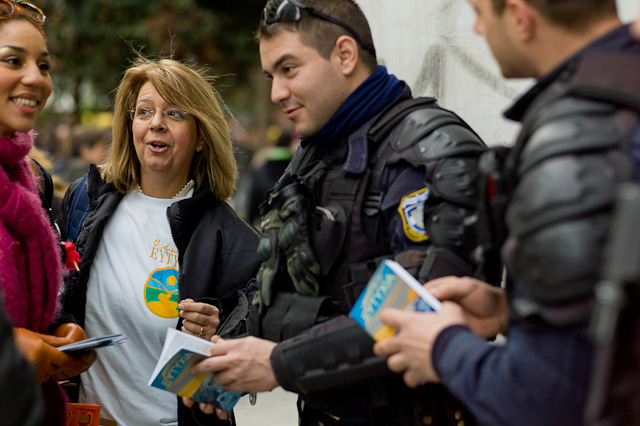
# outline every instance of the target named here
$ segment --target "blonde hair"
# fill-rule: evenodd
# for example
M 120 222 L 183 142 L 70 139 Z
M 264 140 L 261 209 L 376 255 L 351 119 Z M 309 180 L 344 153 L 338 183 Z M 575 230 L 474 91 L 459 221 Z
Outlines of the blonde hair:
M 126 71 L 116 91 L 111 149 L 105 163 L 99 167 L 102 178 L 108 183 L 113 184 L 119 192 L 125 193 L 131 190 L 140 182 L 140 163 L 133 144 L 132 127 L 129 110 L 134 109 L 140 88 L 147 82 L 151 83 L 165 101 L 188 113 L 196 120 L 199 140 L 202 145 L 202 150 L 195 153 L 191 167 L 190 176 L 195 181 L 196 189 L 206 183 L 219 200 L 227 200 L 232 196 L 235 188 L 238 172 L 228 125 L 225 116 L 226 107 L 213 86 L 213 77 L 207 74 L 206 69 L 184 64 L 176 60 L 166 59 L 152 60 L 139 56 Z

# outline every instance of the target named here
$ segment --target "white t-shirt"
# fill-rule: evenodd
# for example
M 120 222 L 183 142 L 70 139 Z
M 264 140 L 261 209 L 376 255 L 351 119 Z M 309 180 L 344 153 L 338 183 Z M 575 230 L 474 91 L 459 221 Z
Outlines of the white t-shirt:
M 171 235 L 165 209 L 177 199 L 159 199 L 146 196 L 136 190 L 126 194 L 107 224 L 92 265 L 87 291 L 85 330 L 89 337 L 123 333 L 129 338 L 124 344 L 98 350 L 98 359 L 88 371 L 81 375 L 80 402 L 101 405 L 101 416 L 115 421 L 122 426 L 151 426 L 166 425 L 177 426 L 177 395 L 147 385 L 163 346 L 167 328 L 176 326 L 179 314 L 177 307 L 179 301 L 178 282 L 178 252 Z

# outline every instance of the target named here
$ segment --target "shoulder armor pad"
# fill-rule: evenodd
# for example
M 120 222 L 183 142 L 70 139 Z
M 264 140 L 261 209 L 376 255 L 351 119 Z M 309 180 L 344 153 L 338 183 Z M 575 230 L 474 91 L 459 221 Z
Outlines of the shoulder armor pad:
M 534 123 L 533 128 L 537 127 L 538 124 L 547 122 L 558 119 L 564 119 L 569 116 L 582 115 L 588 116 L 612 114 L 617 109 L 614 105 L 584 98 L 565 96 L 558 97 L 556 94 L 552 102 L 541 101 L 541 106 L 532 110 L 531 117 L 528 113 L 524 121 L 531 121 Z
M 433 131 L 430 135 L 418 142 L 415 149 L 419 158 L 424 162 L 436 159 L 468 155 L 473 156 L 478 156 L 487 149 L 476 134 L 459 124 L 457 125 L 448 125 Z
M 438 108 L 424 108 L 411 113 L 400 122 L 389 135 L 392 148 L 399 153 L 415 145 L 417 156 L 423 161 L 467 154 L 478 154 L 486 148 L 478 136 L 466 126 L 462 120 L 451 112 Z
M 553 157 L 623 148 L 626 138 L 625 134 L 612 118 L 613 108 L 601 108 L 602 104 L 570 98 L 570 102 L 559 102 L 543 114 L 548 120 L 540 119 L 535 127 L 521 155 L 519 172 L 522 173 L 539 163 Z M 553 116 L 554 110 L 557 115 Z
M 596 211 L 605 210 L 611 207 L 616 188 L 622 182 L 630 179 L 633 172 L 627 156 L 622 153 L 615 155 L 600 155 L 596 154 L 568 155 L 550 159 L 541 163 L 522 176 L 515 191 L 509 208 L 510 226 L 510 234 L 517 236 L 528 234 L 536 230 L 571 218 L 587 216 Z M 554 182 L 554 186 L 549 186 L 549 182 Z

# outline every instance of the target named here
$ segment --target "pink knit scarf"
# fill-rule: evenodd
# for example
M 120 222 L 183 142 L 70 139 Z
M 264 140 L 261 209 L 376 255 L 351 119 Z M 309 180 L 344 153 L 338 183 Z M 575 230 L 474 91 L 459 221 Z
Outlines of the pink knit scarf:
M 60 246 L 54 230 L 46 216 L 39 199 L 36 181 L 26 157 L 33 143 L 32 134 L 15 132 L 12 138 L 0 138 L 0 285 L 5 297 L 5 309 L 15 326 L 42 333 L 46 333 L 58 308 L 59 291 L 61 280 Z
M 41 205 L 35 177 L 26 156 L 33 144 L 32 134 L 15 132 L 12 138 L 0 138 L 0 285 L 5 297 L 5 310 L 15 326 L 42 333 L 46 333 L 59 307 L 59 290 L 62 276 L 60 250 L 60 245 L 53 229 Z M 53 376 L 47 381 L 42 383 L 41 387 L 45 400 L 48 425 L 62 426 L 65 422 L 65 395 Z

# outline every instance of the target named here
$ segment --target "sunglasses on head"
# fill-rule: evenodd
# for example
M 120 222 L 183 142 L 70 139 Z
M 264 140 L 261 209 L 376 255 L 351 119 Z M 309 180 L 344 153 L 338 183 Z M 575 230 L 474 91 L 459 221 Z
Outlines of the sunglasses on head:
M 301 9 L 315 17 L 329 22 L 339 26 L 347 30 L 360 45 L 375 56 L 375 49 L 372 43 L 365 43 L 349 25 L 341 21 L 300 2 L 296 0 L 271 0 L 263 10 L 263 15 L 262 19 L 265 24 L 270 25 L 279 22 L 293 22 L 301 19 Z
M 24 14 L 24 16 L 37 25 L 42 25 L 46 22 L 46 17 L 43 11 L 33 4 L 26 1 L 18 1 L 0 0 L 0 19 L 8 19 L 14 16 L 17 9 L 21 10 Z

